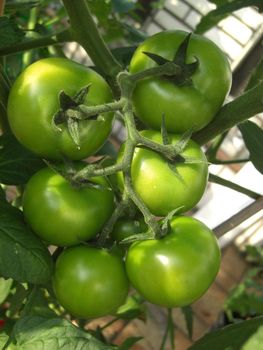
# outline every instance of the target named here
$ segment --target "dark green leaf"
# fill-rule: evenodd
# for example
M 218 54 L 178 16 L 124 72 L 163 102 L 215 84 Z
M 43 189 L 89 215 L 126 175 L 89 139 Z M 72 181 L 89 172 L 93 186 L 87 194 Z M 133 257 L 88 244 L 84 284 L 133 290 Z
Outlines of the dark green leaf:
M 10 301 L 9 313 L 9 317 L 12 317 L 22 308 L 24 301 L 29 293 L 29 290 L 25 288 L 22 284 L 17 283 L 16 288 L 14 295 L 10 298 L 9 303 Z
M 259 8 L 259 11 L 263 11 L 263 5 L 262 0 L 234 0 L 232 1 L 217 1 L 213 2 L 218 5 L 217 9 L 213 10 L 203 17 L 199 23 L 196 27 L 195 32 L 199 34 L 203 34 L 204 33 L 214 26 L 224 18 L 229 15 L 233 13 L 233 12 L 246 7 L 254 6 Z
M 181 310 L 184 316 L 187 328 L 189 338 L 192 339 L 193 329 L 193 312 L 191 306 L 189 305 L 190 306 L 181 307 Z
M 0 187 L 0 202 L 6 202 L 6 197 L 5 192 L 1 186 Z
M 25 184 L 34 173 L 41 168 L 45 166 L 42 160 L 36 156 L 19 144 L 17 140 L 10 134 L 5 134 L 0 136 L 0 183 L 11 185 L 16 185 Z
M 12 279 L 8 279 L 0 278 L 0 304 L 2 304 L 4 302 L 10 291 L 13 281 Z
M 241 132 L 246 146 L 250 154 L 250 159 L 257 170 L 263 174 L 263 159 L 262 155 L 263 145 L 263 130 L 256 124 L 250 121 L 245 122 L 238 125 L 239 129 Z
M 22 317 L 27 316 L 35 316 L 54 317 L 56 316 L 55 311 L 51 310 L 48 304 L 48 300 L 46 296 L 45 295 L 45 290 L 36 286 L 35 286 L 31 292 L 29 296 L 26 304 L 22 311 L 21 315 Z
M 39 316 L 29 316 L 20 318 L 14 327 L 12 335 L 13 339 L 16 343 L 16 347 L 13 349 L 26 350 L 58 350 L 56 349 L 65 350 L 71 349 L 78 350 L 109 350 L 114 348 L 109 345 L 106 345 L 96 339 L 86 332 L 76 327 L 67 320 L 56 318 L 47 318 Z
M 121 62 L 124 67 L 128 66 L 135 51 L 137 47 L 138 46 L 126 46 L 128 47 L 124 47 L 116 48 L 111 50 L 112 53 L 119 62 Z
M 114 11 L 118 13 L 126 13 L 134 9 L 135 9 L 136 3 L 132 0 L 112 0 L 112 6 Z
M 251 75 L 248 83 L 245 90 L 248 90 L 256 86 L 259 82 L 263 80 L 263 58 L 258 64 L 254 70 L 253 71 Z
M 22 10 L 26 10 L 31 8 L 36 7 L 40 4 L 40 1 L 25 1 L 21 2 L 17 1 L 8 1 L 5 6 L 5 11 L 13 11 L 13 10 L 17 11 Z
M 42 284 L 50 280 L 53 267 L 52 259 L 45 245 L 40 240 L 25 224 L 23 219 L 23 215 L 21 211 L 7 204 L 0 203 L 0 275 L 6 278 L 12 278 L 17 281 L 22 282 L 27 282 L 35 284 Z
M 204 336 L 188 349 L 189 350 L 236 350 L 240 350 L 241 347 L 253 333 L 255 333 L 259 326 L 263 326 L 263 316 L 261 316 L 256 318 L 231 325 L 211 332 Z
M 133 43 L 139 43 L 143 41 L 147 38 L 147 34 L 146 33 L 141 31 L 130 25 L 128 23 L 122 22 L 122 25 L 125 31 L 126 31 L 125 36 Z
M 10 46 L 17 43 L 17 42 L 21 41 L 24 36 L 24 32 L 20 29 L 18 27 L 16 23 L 12 20 L 5 16 L 1 16 L 3 17 L 0 17 L 0 48 L 2 49 L 5 47 Z
M 142 339 L 144 338 L 142 337 L 130 337 L 126 339 L 118 348 L 120 350 L 127 350 L 132 349 L 133 345 Z

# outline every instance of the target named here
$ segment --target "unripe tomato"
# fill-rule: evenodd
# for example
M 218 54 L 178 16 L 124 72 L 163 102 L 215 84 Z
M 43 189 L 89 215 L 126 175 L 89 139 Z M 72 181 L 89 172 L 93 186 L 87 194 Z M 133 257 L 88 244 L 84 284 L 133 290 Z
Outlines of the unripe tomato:
M 66 246 L 73 245 L 92 238 L 99 232 L 105 223 L 110 217 L 114 209 L 114 197 L 113 192 L 109 189 L 106 181 L 102 178 L 93 178 L 94 185 L 98 184 L 98 188 L 88 187 L 75 188 L 64 178 L 49 168 L 45 168 L 34 174 L 27 184 L 23 197 L 23 210 L 25 218 L 36 234 L 49 243 L 60 246 Z
M 190 140 L 185 149 L 181 155 L 183 157 L 194 159 L 197 163 L 186 163 L 174 161 L 172 165 L 176 168 L 170 168 L 166 159 L 159 154 L 151 150 L 143 148 L 136 148 L 132 162 L 131 173 L 132 182 L 135 190 L 153 214 L 159 216 L 164 216 L 173 210 L 182 207 L 178 212 L 182 213 L 194 207 L 200 200 L 206 188 L 208 173 L 208 167 L 206 158 L 200 147 L 194 141 Z M 149 130 L 144 130 L 142 135 L 158 143 L 162 142 L 161 132 Z M 174 144 L 180 139 L 180 135 L 169 134 L 170 141 Z M 120 186 L 123 187 L 123 180 L 122 173 L 118 174 Z M 122 146 L 119 156 L 121 160 L 124 148 Z
M 53 282 L 54 290 L 59 303 L 69 312 L 73 315 L 80 318 L 94 318 L 114 313 L 125 301 L 129 287 L 129 283 L 127 278 L 123 261 L 119 256 L 111 254 L 107 250 L 86 246 L 78 246 L 69 248 L 60 255 L 56 263 L 56 267 Z
M 212 231 L 201 222 L 190 217 L 176 217 L 171 220 L 171 231 L 164 238 L 157 240 L 156 239 L 136 242 L 129 248 L 126 259 L 126 269 L 128 277 L 132 284 L 142 295 L 145 299 L 151 303 L 167 307 L 178 307 L 190 304 L 202 296 L 206 291 L 214 280 L 220 267 L 220 250 L 216 239 Z
M 52 119 L 54 115 L 59 109 L 59 105 L 58 94 L 63 90 L 72 97 L 82 88 L 90 84 L 90 89 L 85 101 L 85 105 L 95 105 L 102 104 L 112 101 L 112 96 L 111 91 L 104 79 L 97 73 L 93 70 L 65 58 L 47 58 L 38 61 L 26 68 L 19 76 L 11 89 L 8 102 L 8 117 L 11 128 L 17 139 L 28 149 L 42 157 L 50 159 L 61 159 L 64 157 L 75 160 L 82 159 L 95 153 L 103 144 L 107 138 L 111 130 L 112 124 L 112 113 L 105 113 L 101 115 L 95 120 L 90 119 L 79 121 L 78 125 L 80 138 L 79 149 L 73 141 L 65 124 L 60 124 L 61 132 L 57 130 L 52 124 Z
M 170 79 L 166 79 L 163 77 L 152 77 L 144 79 L 138 82 L 133 95 L 133 104 L 136 115 L 149 127 L 155 129 L 160 130 L 162 121 L 162 116 L 165 115 L 166 126 L 168 131 L 174 133 L 181 133 L 192 127 L 198 130 L 202 128 L 211 121 L 220 107 L 223 103 L 230 89 L 232 79 L 231 74 L 230 66 L 226 56 L 212 41 L 200 35 L 192 34 L 190 40 L 187 50 L 187 63 L 191 63 L 198 59 L 199 65 L 197 69 L 191 77 L 193 83 L 183 86 L 178 86 Z M 170 30 L 158 33 L 148 38 L 138 47 L 133 56 L 130 65 L 130 72 L 135 74 L 158 65 L 142 52 L 149 52 L 159 55 L 169 60 L 172 60 L 179 46 L 189 33 L 178 30 Z

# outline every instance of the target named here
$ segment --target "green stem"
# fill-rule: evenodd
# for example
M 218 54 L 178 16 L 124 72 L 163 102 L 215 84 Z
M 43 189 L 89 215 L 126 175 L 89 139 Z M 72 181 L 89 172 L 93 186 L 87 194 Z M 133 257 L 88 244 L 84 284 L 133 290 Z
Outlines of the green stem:
M 231 128 L 237 124 L 250 118 L 259 113 L 263 112 L 263 99 L 262 95 L 263 87 L 263 81 L 262 81 L 253 88 L 249 90 L 239 97 L 223 106 L 216 115 L 212 122 L 203 129 L 193 134 L 193 138 L 196 142 L 200 144 L 204 144 L 215 137 L 219 134 L 223 133 Z
M 170 333 L 174 334 L 173 333 L 172 331 L 174 326 L 173 324 L 172 313 L 172 309 L 170 308 L 168 308 L 168 312 L 167 321 L 166 327 L 164 335 L 162 339 L 162 342 L 159 350 L 164 350 L 167 339 Z M 174 348 L 174 343 L 171 338 L 171 344 L 173 350 Z
M 122 67 L 119 63 L 114 57 L 106 45 L 102 37 L 99 32 L 96 24 L 95 23 L 86 0 L 78 0 L 77 5 L 75 0 L 63 0 L 64 5 L 67 12 L 69 16 L 71 25 L 71 30 L 73 37 L 86 51 L 92 60 L 93 62 L 104 75 L 112 80 L 113 80 L 122 69 Z
M 67 29 L 55 34 L 54 33 L 52 34 L 40 37 L 41 38 L 27 40 L 17 43 L 14 45 L 0 49 L 0 56 L 4 56 L 20 52 L 39 48 L 66 42 L 73 41 L 73 40 L 68 29 Z
M 30 14 L 29 18 L 28 25 L 27 29 L 29 30 L 28 37 L 33 38 L 36 33 L 33 31 L 36 25 L 38 18 L 38 7 L 35 7 L 30 10 Z M 26 51 L 23 56 L 23 64 L 24 68 L 28 66 L 31 62 L 33 51 L 31 50 L 27 51 Z
M 120 99 L 121 100 L 117 101 L 103 105 L 92 106 L 80 105 L 79 104 L 78 109 L 84 116 L 82 119 L 87 119 L 92 116 L 103 113 L 111 112 L 116 111 L 122 109 L 124 105 L 124 101 Z
M 119 317 L 116 317 L 110 321 L 100 328 L 102 332 L 104 330 L 119 320 Z
M 216 157 L 217 153 L 225 138 L 227 134 L 227 132 L 226 132 L 222 134 L 217 136 L 213 141 L 209 148 L 206 152 L 206 156 L 208 160 L 212 162 Z
M 216 175 L 210 173 L 209 176 L 209 181 L 226 187 L 231 188 L 231 189 L 244 194 L 254 199 L 256 199 L 260 197 L 260 194 L 257 193 L 241 186 L 230 181 L 222 178 Z
M 103 228 L 103 229 L 100 236 L 98 240 L 98 244 L 99 246 L 103 246 L 105 243 L 107 239 L 110 232 L 112 231 L 113 227 L 118 219 L 121 217 L 127 208 L 129 204 L 129 200 L 127 195 L 124 192 L 122 200 L 116 207 L 111 217 Z
M 249 218 L 254 215 L 261 210 L 262 210 L 263 206 L 263 196 L 260 196 L 252 203 L 234 215 L 230 218 L 219 225 L 215 228 L 214 227 L 213 231 L 217 237 L 221 237 L 222 236 L 226 233 L 233 229 Z
M 245 158 L 243 159 L 224 160 L 216 159 L 209 161 L 213 164 L 219 165 L 228 164 L 236 164 L 248 162 L 250 161 L 250 158 Z

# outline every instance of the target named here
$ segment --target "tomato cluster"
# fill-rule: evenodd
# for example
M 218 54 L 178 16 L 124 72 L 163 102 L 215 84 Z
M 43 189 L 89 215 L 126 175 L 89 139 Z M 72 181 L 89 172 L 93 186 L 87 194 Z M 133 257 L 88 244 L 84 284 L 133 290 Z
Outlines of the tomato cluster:
M 95 177 L 75 183 L 67 172 L 45 168 L 34 174 L 26 186 L 23 197 L 23 210 L 26 221 L 34 231 L 46 244 L 65 247 L 57 259 L 53 282 L 54 290 L 60 304 L 74 316 L 82 318 L 98 317 L 115 312 L 120 305 L 124 303 L 130 284 L 147 300 L 155 304 L 170 307 L 184 306 L 198 299 L 212 283 L 218 271 L 220 263 L 220 253 L 217 241 L 212 231 L 199 221 L 188 216 L 178 216 L 193 208 L 200 200 L 205 190 L 208 176 L 208 167 L 205 155 L 200 147 L 191 139 L 184 144 L 182 132 L 202 128 L 211 120 L 223 102 L 231 83 L 229 66 L 224 54 L 212 42 L 197 35 L 191 35 L 182 71 L 186 75 L 188 65 L 198 61 L 191 75 L 185 81 L 169 76 L 147 77 L 136 84 L 132 99 L 135 114 L 153 130 L 143 130 L 140 135 L 156 144 L 181 145 L 182 149 L 174 159 L 168 159 L 162 154 L 139 145 L 135 148 L 130 169 L 131 180 L 135 193 L 161 224 L 168 222 L 160 237 L 124 245 L 120 255 L 112 248 L 131 236 L 149 231 L 149 227 L 141 216 L 131 217 L 126 214 L 116 222 L 105 247 L 99 243 L 98 237 L 114 211 L 116 200 L 114 191 L 109 180 L 103 177 Z M 88 118 L 81 118 L 73 125 L 77 127 L 77 137 L 71 134 L 75 132 L 63 119 L 64 111 L 61 106 L 62 90 L 66 95 L 66 102 L 68 109 L 76 107 L 75 103 L 81 90 L 86 87 L 88 92 L 82 103 L 90 106 L 103 105 L 112 101 L 112 93 L 105 80 L 94 71 L 64 58 L 47 58 L 32 64 L 18 77 L 11 90 L 8 105 L 8 117 L 13 133 L 23 145 L 43 158 L 54 160 L 80 160 L 94 154 L 107 138 L 111 130 L 113 113 L 105 113 Z M 172 60 L 177 64 L 175 53 L 188 34 L 180 31 L 167 31 L 149 38 L 137 49 L 131 61 L 130 72 L 135 73 L 158 65 L 153 61 Z M 126 191 L 123 172 L 118 172 L 115 179 L 120 192 Z M 122 161 L 125 150 L 125 143 L 120 150 L 117 163 Z M 176 212 L 176 216 L 162 220 L 166 216 L 171 216 L 171 212 Z M 60 120 L 53 119 L 58 111 Z

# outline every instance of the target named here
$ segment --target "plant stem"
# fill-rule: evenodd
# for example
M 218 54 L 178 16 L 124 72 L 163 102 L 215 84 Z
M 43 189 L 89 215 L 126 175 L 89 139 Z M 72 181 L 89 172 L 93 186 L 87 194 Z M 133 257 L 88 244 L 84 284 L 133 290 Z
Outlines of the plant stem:
M 227 134 L 227 132 L 226 132 L 222 134 L 217 136 L 213 141 L 209 148 L 208 149 L 206 153 L 207 159 L 212 162 L 216 157 L 217 153 L 225 138 Z
M 206 143 L 218 135 L 223 133 L 237 124 L 248 119 L 261 112 L 263 112 L 263 100 L 262 95 L 263 85 L 263 81 L 262 81 L 253 88 L 249 90 L 242 95 L 238 97 L 234 100 L 228 103 L 221 108 L 214 118 L 211 123 L 201 130 L 193 134 L 193 139 L 198 143 L 202 145 Z
M 103 105 L 92 106 L 80 105 L 79 104 L 78 109 L 84 116 L 82 119 L 87 119 L 92 116 L 103 113 L 115 111 L 122 109 L 124 105 L 124 101 L 120 99 L 120 100 L 110 103 Z
M 27 40 L 17 43 L 14 45 L 0 49 L 0 56 L 4 56 L 24 51 L 29 50 L 35 49 L 48 46 L 66 42 L 73 41 L 73 40 L 70 35 L 70 33 L 68 29 L 67 29 L 55 34 L 54 33 L 49 35 L 43 36 L 39 38 Z
M 98 30 L 93 18 L 86 0 L 78 0 L 76 5 L 76 1 L 70 0 L 63 0 L 64 5 L 70 19 L 72 36 L 86 51 L 92 60 L 93 62 L 104 75 L 112 80 L 115 79 L 116 75 L 122 70 L 122 67 L 114 57 L 106 45 Z
M 111 217 L 103 228 L 103 229 L 100 236 L 98 240 L 98 244 L 99 246 L 103 246 L 105 243 L 107 239 L 109 234 L 112 230 L 114 225 L 116 222 L 123 214 L 127 208 L 129 204 L 129 199 L 126 193 L 124 193 L 123 196 L 122 200 L 116 207 Z
M 221 237 L 222 236 L 229 231 L 233 229 L 252 216 L 261 210 L 262 210 L 263 206 L 263 196 L 259 196 L 256 201 L 246 207 L 230 218 L 219 225 L 215 228 L 213 230 L 217 237 Z
M 0 0 L 0 15 L 1 17 L 4 13 L 5 4 L 5 0 Z
M 10 84 L 8 78 L 5 73 L 4 69 L 1 64 L 0 67 L 0 87 L 1 85 L 0 94 L 0 128 L 3 134 L 4 133 L 10 131 L 10 129 L 7 116 L 7 103 L 10 86 Z
M 230 181 L 222 178 L 216 175 L 210 173 L 209 176 L 209 181 L 226 187 L 231 188 L 231 189 L 244 194 L 254 199 L 256 199 L 260 197 L 260 194 L 257 193 L 241 186 Z
M 248 162 L 251 160 L 248 158 L 243 158 L 245 159 L 239 159 L 227 160 L 223 160 L 217 159 L 211 160 L 209 161 L 213 164 L 219 165 L 228 164 L 236 164 Z

